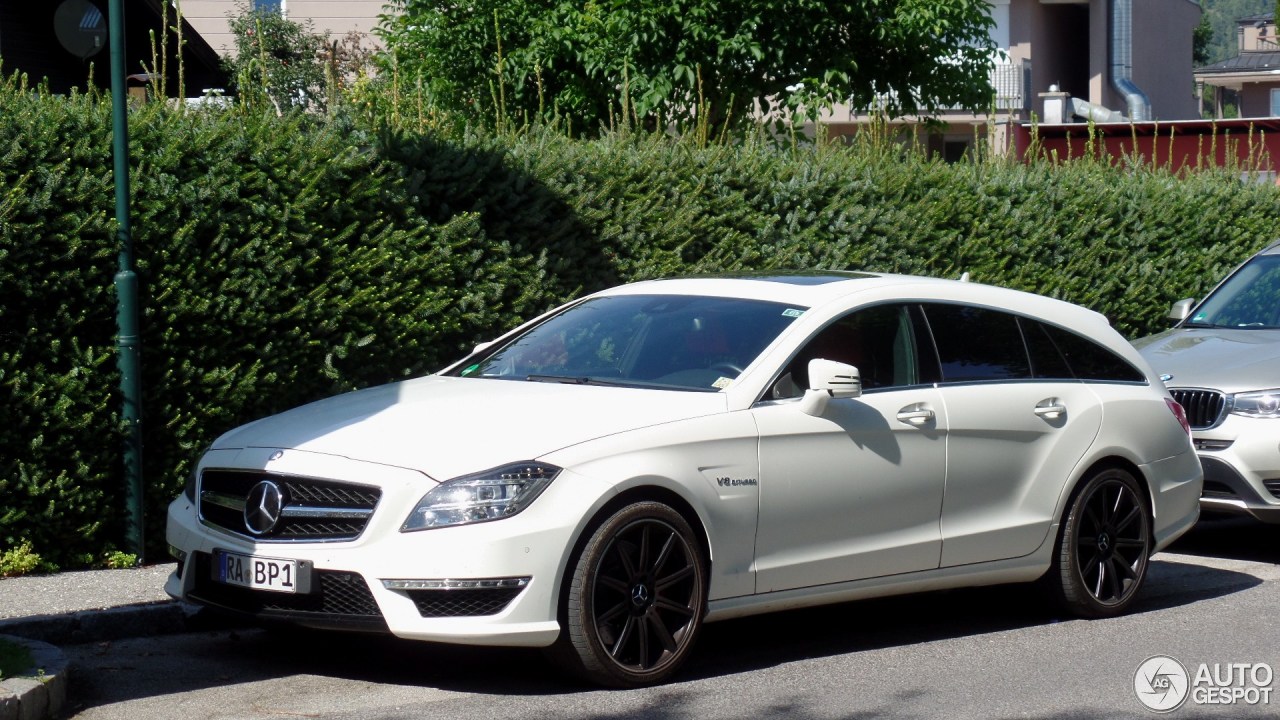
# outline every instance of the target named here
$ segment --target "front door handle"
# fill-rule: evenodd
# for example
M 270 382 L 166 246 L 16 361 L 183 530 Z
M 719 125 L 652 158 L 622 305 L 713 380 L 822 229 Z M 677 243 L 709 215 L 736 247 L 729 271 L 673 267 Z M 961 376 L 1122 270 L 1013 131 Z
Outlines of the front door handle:
M 932 424 L 936 418 L 935 412 L 922 403 L 918 403 L 902 408 L 897 414 L 897 420 L 902 423 L 918 427 Z
M 1035 406 L 1034 413 L 1040 417 L 1049 420 L 1055 420 L 1065 416 L 1067 409 L 1065 405 L 1059 398 L 1051 397 L 1041 401 Z

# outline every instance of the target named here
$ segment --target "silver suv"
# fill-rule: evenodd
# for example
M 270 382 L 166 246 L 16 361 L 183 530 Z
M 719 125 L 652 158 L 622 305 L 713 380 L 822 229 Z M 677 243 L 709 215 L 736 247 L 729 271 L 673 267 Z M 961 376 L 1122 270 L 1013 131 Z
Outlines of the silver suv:
M 1274 242 L 1238 267 L 1200 303 L 1191 298 L 1174 303 L 1168 317 L 1178 323 L 1169 330 L 1133 343 L 1164 380 L 1174 398 L 1184 407 L 1193 430 L 1193 440 L 1205 471 L 1201 509 L 1249 515 L 1264 522 L 1280 523 L 1280 242 Z

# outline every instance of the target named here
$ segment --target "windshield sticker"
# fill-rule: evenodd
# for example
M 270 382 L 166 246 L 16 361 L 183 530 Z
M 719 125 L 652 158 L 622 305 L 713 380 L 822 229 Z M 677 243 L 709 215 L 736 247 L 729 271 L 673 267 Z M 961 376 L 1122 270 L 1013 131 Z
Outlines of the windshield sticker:
M 470 375 L 476 371 L 480 366 L 479 364 L 474 364 L 462 370 L 460 374 L 465 377 Z
M 712 382 L 712 387 L 719 389 L 723 389 L 728 387 L 732 382 L 732 378 L 725 377 L 721 376 L 713 384 Z
M 785 317 L 796 318 L 802 316 L 805 310 L 790 308 L 783 311 L 782 314 Z

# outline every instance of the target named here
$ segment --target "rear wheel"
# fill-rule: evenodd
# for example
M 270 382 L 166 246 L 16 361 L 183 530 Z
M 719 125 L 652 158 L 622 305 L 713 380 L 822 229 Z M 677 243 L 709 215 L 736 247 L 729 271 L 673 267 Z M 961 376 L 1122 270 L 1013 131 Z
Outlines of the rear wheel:
M 706 604 L 706 563 L 694 531 L 679 513 L 659 502 L 641 502 L 626 506 L 608 518 L 594 531 L 578 558 L 567 591 L 566 624 L 552 656 L 592 682 L 609 686 L 632 687 L 658 683 L 669 677 L 688 656 L 700 627 Z
M 1135 598 L 1145 578 L 1151 547 L 1151 514 L 1138 482 L 1130 472 L 1119 468 L 1107 468 L 1093 474 L 1074 496 L 1061 527 L 1053 566 L 1046 579 L 1053 593 L 1067 610 L 1082 617 L 1110 617 L 1124 612 Z

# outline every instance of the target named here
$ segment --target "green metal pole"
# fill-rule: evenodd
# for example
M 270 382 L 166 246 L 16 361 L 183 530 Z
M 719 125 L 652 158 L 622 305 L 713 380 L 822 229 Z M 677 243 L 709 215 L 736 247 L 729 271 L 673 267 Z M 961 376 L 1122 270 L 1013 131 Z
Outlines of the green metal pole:
M 113 146 L 115 196 L 118 248 L 118 270 L 114 278 L 117 295 L 117 345 L 120 386 L 123 397 L 122 417 L 127 433 L 124 451 L 127 511 L 126 520 L 126 546 L 140 561 L 144 559 L 144 540 L 141 405 L 140 348 L 138 281 L 135 268 L 130 218 L 129 153 L 128 142 L 123 0 L 109 0 L 109 35 L 111 67 Z

